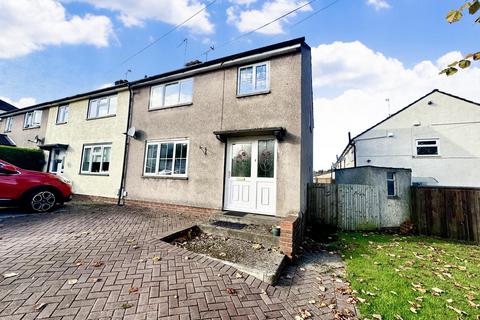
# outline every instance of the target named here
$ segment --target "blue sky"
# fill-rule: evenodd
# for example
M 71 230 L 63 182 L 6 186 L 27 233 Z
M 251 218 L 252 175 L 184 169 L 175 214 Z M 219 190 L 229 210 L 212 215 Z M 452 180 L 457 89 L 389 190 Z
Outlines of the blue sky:
M 21 105 L 46 101 L 98 88 L 124 77 L 129 68 L 128 79 L 132 80 L 182 67 L 185 59 L 183 40 L 188 39 L 186 60 L 195 58 L 206 59 L 201 55 L 210 45 L 221 46 L 208 54 L 211 59 L 304 35 L 313 50 L 313 63 L 316 122 L 316 142 L 315 169 L 325 168 L 344 147 L 346 132 L 357 133 L 386 116 L 385 97 L 391 100 L 392 112 L 436 87 L 480 101 L 478 90 L 479 69 L 473 68 L 453 81 L 435 76 L 442 64 L 463 54 L 480 50 L 478 46 L 479 27 L 468 17 L 458 24 L 450 25 L 443 19 L 450 8 L 462 5 L 463 1 L 413 0 L 341 0 L 333 6 L 301 24 L 295 23 L 333 1 L 318 0 L 275 25 L 223 46 L 224 43 L 304 3 L 298 0 L 218 0 L 184 26 L 158 42 L 141 54 L 124 64 L 120 62 L 169 30 L 174 25 L 200 9 L 209 1 L 113 0 L 3 0 L 0 4 L 0 26 L 3 38 L 0 42 L 0 97 Z M 330 136 L 333 130 L 336 138 L 326 140 L 326 134 Z M 354 112 L 362 113 L 362 117 L 355 117 Z

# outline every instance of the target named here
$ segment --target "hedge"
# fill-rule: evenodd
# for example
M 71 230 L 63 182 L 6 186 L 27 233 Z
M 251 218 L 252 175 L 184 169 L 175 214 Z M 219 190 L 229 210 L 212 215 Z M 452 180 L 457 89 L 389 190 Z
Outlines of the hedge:
M 45 156 L 43 150 L 39 149 L 27 148 L 22 148 L 6 146 L 0 146 L 0 159 L 10 163 L 21 168 L 25 169 L 38 171 L 42 171 L 45 164 Z

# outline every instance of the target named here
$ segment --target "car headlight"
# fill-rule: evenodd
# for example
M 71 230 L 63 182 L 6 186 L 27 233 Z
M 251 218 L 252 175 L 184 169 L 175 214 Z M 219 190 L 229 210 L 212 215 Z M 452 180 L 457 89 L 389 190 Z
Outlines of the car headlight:
M 66 184 L 67 184 L 71 185 L 72 183 L 71 181 L 64 177 L 59 175 L 55 176 L 57 177 L 57 179 Z

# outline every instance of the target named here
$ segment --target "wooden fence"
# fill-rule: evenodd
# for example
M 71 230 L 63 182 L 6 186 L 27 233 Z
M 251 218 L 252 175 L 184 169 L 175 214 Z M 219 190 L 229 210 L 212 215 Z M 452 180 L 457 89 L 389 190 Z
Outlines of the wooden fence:
M 437 236 L 446 238 L 470 241 L 480 243 L 480 189 L 466 188 L 434 187 L 412 187 L 412 218 L 416 225 L 420 234 L 431 236 Z
M 310 184 L 308 188 L 308 207 L 309 221 L 320 224 L 334 226 L 344 230 L 353 230 L 376 229 L 380 228 L 381 224 L 380 204 L 378 187 L 365 185 L 341 184 Z

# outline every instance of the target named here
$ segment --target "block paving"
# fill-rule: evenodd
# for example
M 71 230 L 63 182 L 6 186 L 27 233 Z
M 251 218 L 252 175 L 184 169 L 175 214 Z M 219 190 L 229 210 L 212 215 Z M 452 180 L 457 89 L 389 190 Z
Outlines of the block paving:
M 108 204 L 73 202 L 51 213 L 31 215 L 6 219 L 0 222 L 0 320 L 33 319 L 212 319 L 294 319 L 302 308 L 312 313 L 310 319 L 353 319 L 356 311 L 354 305 L 347 303 L 349 296 L 339 289 L 349 285 L 342 280 L 342 263 L 327 266 L 322 262 L 327 254 L 318 252 L 308 254 L 302 259 L 287 267 L 278 285 L 274 287 L 222 263 L 171 245 L 160 240 L 164 236 L 198 223 L 206 217 L 194 217 L 175 213 L 161 212 L 157 209 L 132 206 L 120 207 Z M 344 309 L 350 309 L 350 317 L 341 317 Z M 8 273 L 18 274 L 10 277 L 3 277 Z

